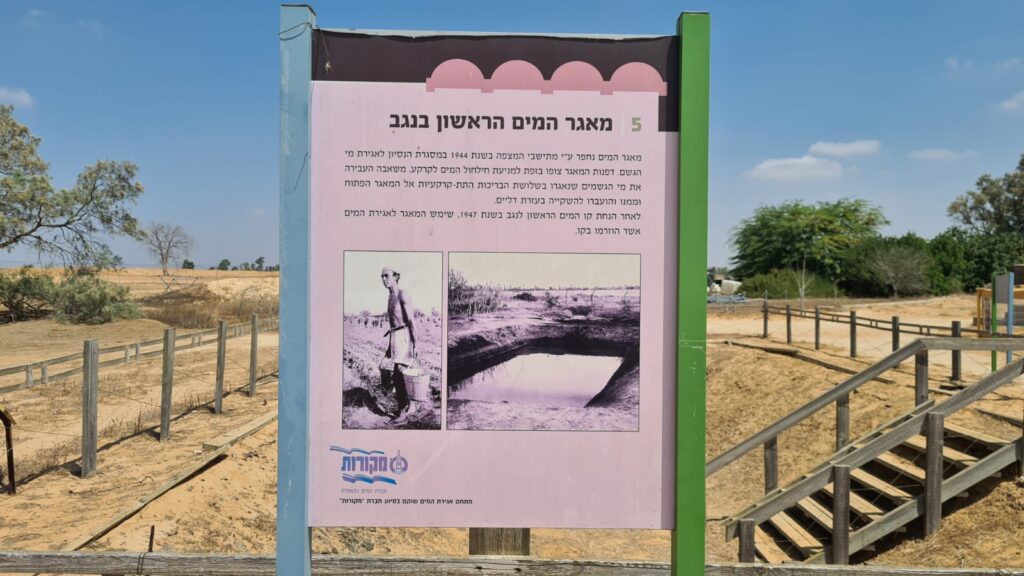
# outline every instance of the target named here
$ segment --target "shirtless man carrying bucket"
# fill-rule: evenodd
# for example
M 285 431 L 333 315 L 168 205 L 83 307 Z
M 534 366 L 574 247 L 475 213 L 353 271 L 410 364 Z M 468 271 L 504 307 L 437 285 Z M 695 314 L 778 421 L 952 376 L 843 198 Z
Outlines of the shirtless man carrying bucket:
M 394 416 L 396 420 L 407 416 L 410 404 L 403 371 L 412 364 L 416 356 L 416 342 L 413 321 L 413 309 L 411 299 L 398 285 L 400 273 L 386 266 L 381 273 L 382 284 L 389 290 L 387 316 L 390 328 L 384 335 L 389 338 L 387 351 L 381 369 L 382 383 L 386 388 L 389 384 L 394 386 L 396 392 L 397 410 Z M 389 360 L 393 365 L 393 370 L 384 369 Z

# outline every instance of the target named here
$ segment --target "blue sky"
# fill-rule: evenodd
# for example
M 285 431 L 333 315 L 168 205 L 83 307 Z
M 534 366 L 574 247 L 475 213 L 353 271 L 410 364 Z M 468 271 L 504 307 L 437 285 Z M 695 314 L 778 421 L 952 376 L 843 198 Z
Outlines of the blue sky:
M 1014 168 L 1024 148 L 1024 1 L 1008 0 L 979 3 L 954 2 L 701 0 L 686 3 L 621 1 L 320 2 L 313 4 L 322 27 L 597 33 L 671 34 L 680 10 L 706 10 L 712 13 L 712 52 L 709 263 L 727 263 L 729 231 L 759 205 L 795 199 L 814 202 L 846 196 L 864 198 L 881 206 L 891 221 L 886 233 L 914 231 L 928 238 L 951 225 L 945 208 L 983 173 L 1002 174 Z M 193 259 L 204 268 L 226 257 L 236 263 L 262 256 L 277 262 L 278 54 L 278 4 L 261 2 L 62 2 L 3 0 L 0 4 L 0 102 L 16 104 L 16 117 L 43 139 L 42 152 L 58 185 L 69 185 L 82 167 L 100 158 L 135 161 L 147 191 L 135 211 L 141 220 L 183 223 L 198 243 Z M 129 265 L 152 265 L 142 248 L 124 240 L 112 243 Z M 0 266 L 32 259 L 31 253 L 0 253 Z

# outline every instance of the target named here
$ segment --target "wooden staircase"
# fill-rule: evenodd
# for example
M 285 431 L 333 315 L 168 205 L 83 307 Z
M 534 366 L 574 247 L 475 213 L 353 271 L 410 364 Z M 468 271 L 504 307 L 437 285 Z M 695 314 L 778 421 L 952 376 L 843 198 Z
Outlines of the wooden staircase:
M 708 462 L 705 476 L 709 476 L 758 446 L 764 446 L 766 493 L 760 500 L 726 521 L 726 539 L 740 537 L 740 561 L 831 563 L 849 564 L 850 555 L 873 547 L 882 537 L 905 531 L 909 524 L 921 518 L 924 535 L 934 532 L 941 523 L 943 502 L 966 494 L 971 487 L 1019 463 L 1024 464 L 1024 439 L 1008 441 L 945 421 L 949 417 L 1024 373 L 1024 359 L 1019 359 L 938 404 L 929 397 L 927 387 L 928 350 L 991 349 L 1024 349 L 1024 343 L 1000 340 L 922 339 L 908 345 Z M 913 410 L 848 443 L 849 411 L 848 395 L 856 388 L 913 355 L 917 372 L 916 400 Z M 836 404 L 837 450 L 830 458 L 785 487 L 776 486 L 778 434 L 832 403 Z
M 890 533 L 904 527 L 913 518 L 898 525 L 891 525 L 899 515 L 893 514 L 898 508 L 924 495 L 927 472 L 923 468 L 927 454 L 927 441 L 924 435 L 916 435 L 852 472 L 849 496 L 850 530 L 855 533 L 871 528 L 876 532 Z M 834 498 L 834 488 L 831 483 L 771 517 L 768 521 L 756 527 L 755 552 L 760 560 L 770 563 L 803 562 L 819 563 L 826 561 L 826 552 L 832 541 Z M 978 432 L 959 427 L 947 426 L 943 436 L 943 457 L 942 478 L 944 482 L 963 472 L 969 474 L 973 467 L 1008 446 L 1013 449 L 1013 444 Z M 982 480 L 989 475 L 983 472 L 977 477 Z

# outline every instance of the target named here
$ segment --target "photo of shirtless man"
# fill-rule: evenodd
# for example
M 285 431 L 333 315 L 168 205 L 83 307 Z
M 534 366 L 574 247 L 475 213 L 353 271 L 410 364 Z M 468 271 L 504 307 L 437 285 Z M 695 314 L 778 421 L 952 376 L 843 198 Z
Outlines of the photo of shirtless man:
M 439 252 L 346 251 L 343 256 L 344 280 L 342 295 L 344 306 L 342 363 L 343 427 L 347 429 L 441 430 L 442 314 L 444 283 L 443 255 Z
M 385 357 L 394 366 L 392 371 L 382 370 L 382 375 L 390 375 L 391 381 L 384 386 L 394 386 L 398 411 L 392 416 L 397 423 L 408 417 L 410 403 L 405 383 L 404 372 L 416 360 L 416 342 L 412 301 L 407 291 L 399 286 L 400 273 L 389 267 L 384 267 L 381 272 L 381 280 L 384 287 L 388 290 L 387 317 L 389 328 L 384 335 L 388 340 L 387 350 Z

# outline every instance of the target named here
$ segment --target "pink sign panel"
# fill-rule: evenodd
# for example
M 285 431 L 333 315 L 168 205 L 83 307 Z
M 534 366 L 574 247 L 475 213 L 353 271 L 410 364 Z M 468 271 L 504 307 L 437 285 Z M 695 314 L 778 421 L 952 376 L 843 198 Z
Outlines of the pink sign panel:
M 311 333 L 310 524 L 314 526 L 408 526 L 672 528 L 674 399 L 676 131 L 669 74 L 648 62 L 669 51 L 665 42 L 611 63 L 542 51 L 544 38 L 522 54 L 547 54 L 534 59 L 496 57 L 485 43 L 475 53 L 443 43 L 418 47 L 439 55 L 381 70 L 356 64 L 338 71 L 327 65 L 314 77 L 312 107 Z M 327 48 L 341 62 L 373 40 L 346 36 Z

